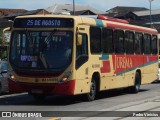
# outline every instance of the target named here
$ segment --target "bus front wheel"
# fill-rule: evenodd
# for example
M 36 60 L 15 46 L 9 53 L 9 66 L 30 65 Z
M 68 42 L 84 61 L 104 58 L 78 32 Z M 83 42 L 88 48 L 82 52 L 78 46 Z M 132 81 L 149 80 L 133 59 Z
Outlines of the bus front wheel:
M 95 78 L 93 77 L 91 81 L 90 88 L 90 92 L 88 93 L 87 94 L 88 101 L 93 101 L 95 99 L 96 95 L 97 88 Z

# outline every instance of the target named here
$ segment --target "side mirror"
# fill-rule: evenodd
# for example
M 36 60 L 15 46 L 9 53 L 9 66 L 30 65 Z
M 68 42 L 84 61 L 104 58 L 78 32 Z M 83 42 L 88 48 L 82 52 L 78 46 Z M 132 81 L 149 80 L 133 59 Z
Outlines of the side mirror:
M 6 27 L 8 28 L 4 28 L 3 31 L 3 32 L 7 31 L 11 31 L 11 27 Z
M 78 33 L 77 38 L 77 46 L 81 46 L 82 44 L 82 35 L 79 35 Z

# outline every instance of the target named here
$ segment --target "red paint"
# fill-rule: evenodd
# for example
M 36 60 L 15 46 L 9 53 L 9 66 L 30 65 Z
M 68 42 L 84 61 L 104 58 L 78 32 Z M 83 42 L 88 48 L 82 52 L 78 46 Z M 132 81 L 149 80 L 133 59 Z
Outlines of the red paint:
M 45 77 L 49 78 L 56 77 L 60 76 L 63 72 L 64 71 L 58 72 L 38 72 L 40 71 L 36 72 L 32 71 L 27 72 L 21 71 L 15 71 L 16 74 L 23 77 L 33 77 L 37 78 L 41 77 L 42 78 L 47 78 Z
M 103 61 L 103 67 L 101 69 L 101 73 L 107 73 L 111 71 L 110 68 L 110 62 L 108 61 Z
M 150 29 L 143 27 L 145 28 L 141 27 L 137 26 L 137 27 L 133 25 L 121 24 L 111 23 L 107 23 L 106 26 L 109 27 L 113 28 L 114 29 L 118 29 L 118 28 L 122 29 L 135 31 L 140 32 L 149 33 L 154 34 L 158 34 L 157 30 L 152 29 L 148 30 Z
M 57 83 L 53 84 L 55 83 L 25 83 L 19 82 L 13 83 L 15 82 L 10 82 L 10 87 L 13 87 L 10 89 L 15 90 L 12 92 L 19 92 L 18 90 L 26 92 L 32 93 L 32 91 L 39 90 L 37 91 L 42 91 L 43 94 L 55 94 L 70 95 L 74 95 L 75 85 L 75 80 L 73 80 L 63 83 L 59 84 Z M 20 89 L 15 89 L 18 87 Z
M 115 18 L 107 17 L 109 16 L 98 15 L 97 19 L 99 19 L 109 21 L 117 22 L 122 23 L 128 24 L 130 23 L 126 20 L 119 19 Z
M 143 65 L 147 65 L 149 63 L 156 61 L 158 61 L 158 57 L 157 55 L 153 56 L 149 55 L 112 55 L 113 65 L 115 72 L 115 74 L 121 72 L 123 72 L 127 70 L 130 70 L 137 67 L 142 67 Z
M 8 82 L 9 92 L 12 93 L 17 93 L 24 92 L 24 91 L 20 85 L 19 82 L 14 81 L 8 78 Z

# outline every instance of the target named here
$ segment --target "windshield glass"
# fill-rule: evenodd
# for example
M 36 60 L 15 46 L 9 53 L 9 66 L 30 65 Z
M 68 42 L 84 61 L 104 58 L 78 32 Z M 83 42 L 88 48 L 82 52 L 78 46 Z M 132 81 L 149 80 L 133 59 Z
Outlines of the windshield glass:
M 15 66 L 20 68 L 39 69 L 56 69 L 63 70 L 67 68 L 70 64 L 71 63 L 72 49 L 73 37 L 73 33 L 70 31 L 62 31 L 54 30 L 52 31 L 14 31 L 12 35 L 11 46 L 10 53 L 11 51 L 10 57 L 11 63 Z

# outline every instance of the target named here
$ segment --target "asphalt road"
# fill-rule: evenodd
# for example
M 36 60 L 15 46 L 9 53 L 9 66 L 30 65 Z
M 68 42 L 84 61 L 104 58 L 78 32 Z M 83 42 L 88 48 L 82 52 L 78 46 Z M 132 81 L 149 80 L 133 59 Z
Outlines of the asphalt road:
M 87 102 L 84 98 L 86 97 L 82 96 L 71 97 L 59 96 L 48 96 L 45 101 L 39 103 L 34 100 L 34 98 L 26 93 L 16 94 L 8 94 L 0 96 L 0 106 L 1 116 L 3 111 L 11 112 L 12 114 L 12 118 L 7 117 L 5 118 L 0 118 L 0 119 L 5 120 L 22 120 L 20 119 L 27 120 L 83 120 L 95 120 L 100 119 L 105 120 L 107 114 L 107 119 L 127 119 L 123 117 L 120 117 L 125 113 L 126 115 L 126 113 L 131 115 L 132 113 L 125 112 L 121 112 L 121 110 L 129 111 L 132 110 L 138 111 L 141 108 L 147 109 L 146 108 L 145 104 L 151 108 L 153 108 L 157 110 L 160 111 L 160 108 L 154 108 L 154 106 L 160 106 L 158 101 L 160 101 L 160 83 L 153 83 L 146 85 L 142 85 L 139 93 L 137 94 L 131 94 L 126 92 L 122 90 L 114 90 L 102 92 L 96 100 L 91 102 Z M 27 116 L 26 118 L 22 116 L 24 118 L 18 117 L 15 116 L 19 114 L 13 114 L 15 112 L 20 113 L 20 115 L 30 115 L 30 113 L 38 113 L 42 114 L 42 118 L 40 117 L 29 117 Z M 96 117 L 96 116 L 101 116 L 97 118 Z M 158 113 L 160 115 L 159 111 Z M 90 111 L 88 112 L 85 111 Z M 24 112 L 29 112 L 27 113 Z
M 0 111 L 37 111 L 35 112 L 42 111 L 72 111 L 73 113 L 69 112 L 70 116 L 74 114 L 79 114 L 73 111 L 93 111 L 92 115 L 93 114 L 97 114 L 93 112 L 96 111 L 116 111 L 119 109 L 121 109 L 134 104 L 139 104 L 141 100 L 142 101 L 149 101 L 152 99 L 156 99 L 156 97 L 160 97 L 160 83 L 151 83 L 153 84 L 143 85 L 142 84 L 140 92 L 137 94 L 126 93 L 125 91 L 121 90 L 113 90 L 100 93 L 100 94 L 96 100 L 91 102 L 87 102 L 84 98 L 86 97 L 82 96 L 70 97 L 60 96 L 51 96 L 47 97 L 45 101 L 40 103 L 36 102 L 33 97 L 29 95 L 26 93 L 16 94 L 6 95 L 0 96 Z M 79 117 L 83 117 L 83 114 L 82 116 Z

